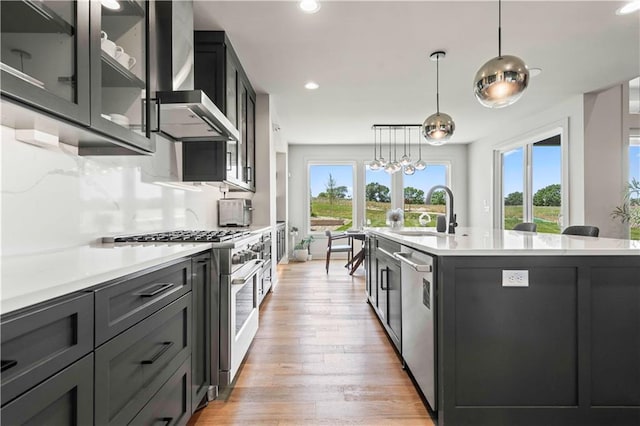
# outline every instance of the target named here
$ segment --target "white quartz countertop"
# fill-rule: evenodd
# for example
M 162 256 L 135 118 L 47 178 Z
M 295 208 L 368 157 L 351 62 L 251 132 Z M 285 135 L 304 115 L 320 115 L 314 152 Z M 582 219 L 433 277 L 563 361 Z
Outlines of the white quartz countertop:
M 456 228 L 456 234 L 437 233 L 434 228 L 401 228 L 393 230 L 389 228 L 368 228 L 366 231 L 432 254 L 450 256 L 518 255 L 526 256 L 537 255 L 580 255 L 584 256 L 621 255 L 640 256 L 640 241 L 605 238 L 599 238 L 565 235 L 516 231 L 493 230 L 478 228 Z
M 0 310 L 3 314 L 67 294 L 86 289 L 105 282 L 167 262 L 204 251 L 212 247 L 211 243 L 194 243 L 184 244 L 167 243 L 163 244 L 139 244 L 133 245 L 95 244 L 52 252 L 1 257 Z

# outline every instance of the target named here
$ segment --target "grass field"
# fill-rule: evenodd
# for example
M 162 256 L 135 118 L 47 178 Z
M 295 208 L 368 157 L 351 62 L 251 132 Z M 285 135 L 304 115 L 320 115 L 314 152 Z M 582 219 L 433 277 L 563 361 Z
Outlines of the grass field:
M 341 225 L 323 226 L 313 226 L 311 231 L 321 231 L 327 229 L 340 231 L 349 229 L 353 226 L 352 217 L 352 200 L 335 200 L 333 204 L 329 203 L 327 199 L 320 199 L 314 198 L 312 202 L 312 219 L 335 219 L 343 221 Z M 534 206 L 534 220 L 537 225 L 537 231 L 544 233 L 560 233 L 560 227 L 557 222 L 561 207 Z M 445 205 L 406 205 L 404 226 L 411 227 L 421 226 L 418 221 L 419 216 L 424 212 L 428 212 L 432 219 L 427 226 L 435 227 L 436 214 L 445 214 Z M 386 227 L 386 213 L 391 207 L 390 203 L 371 202 L 367 200 L 366 207 L 366 217 L 371 222 L 369 226 L 376 227 Z M 518 223 L 522 222 L 522 206 L 505 206 L 505 229 L 511 229 Z M 640 228 L 631 228 L 631 239 L 640 240 Z

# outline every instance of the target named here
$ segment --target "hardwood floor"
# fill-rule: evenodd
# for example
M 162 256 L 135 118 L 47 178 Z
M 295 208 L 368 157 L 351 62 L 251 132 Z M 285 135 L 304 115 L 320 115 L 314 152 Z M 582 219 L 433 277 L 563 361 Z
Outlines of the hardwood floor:
M 261 307 L 259 330 L 231 391 L 195 414 L 189 425 L 328 425 L 434 425 L 410 379 L 402 369 L 400 362 L 370 306 L 365 302 L 364 287 L 364 273 L 362 267 L 351 277 L 341 261 L 331 262 L 329 275 L 325 273 L 323 260 L 279 266 L 280 281 L 274 293 L 270 294 Z

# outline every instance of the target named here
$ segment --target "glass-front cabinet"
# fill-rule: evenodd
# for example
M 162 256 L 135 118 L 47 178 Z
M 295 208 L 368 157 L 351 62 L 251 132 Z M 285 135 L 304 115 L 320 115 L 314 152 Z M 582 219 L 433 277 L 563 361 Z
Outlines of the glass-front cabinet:
M 37 0 L 0 1 L 1 27 L 1 86 L 3 95 L 80 124 L 89 125 L 89 112 L 89 2 Z
M 91 77 L 92 102 L 91 107 L 91 121 L 93 127 L 105 133 L 130 142 L 139 147 L 150 150 L 151 146 L 149 120 L 150 122 L 148 52 L 148 2 L 132 0 L 120 0 L 112 2 L 91 1 L 91 66 L 93 71 Z

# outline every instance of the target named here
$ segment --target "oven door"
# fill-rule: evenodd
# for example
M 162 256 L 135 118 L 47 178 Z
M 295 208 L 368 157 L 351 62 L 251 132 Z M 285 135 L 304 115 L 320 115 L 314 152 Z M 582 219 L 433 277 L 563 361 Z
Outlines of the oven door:
M 262 260 L 256 259 L 246 263 L 232 275 L 223 280 L 223 295 L 227 296 L 225 300 L 221 298 L 221 330 L 220 345 L 221 349 L 220 370 L 220 385 L 224 387 L 233 381 L 238 370 L 258 329 L 258 308 L 259 304 L 258 289 L 261 282 Z

